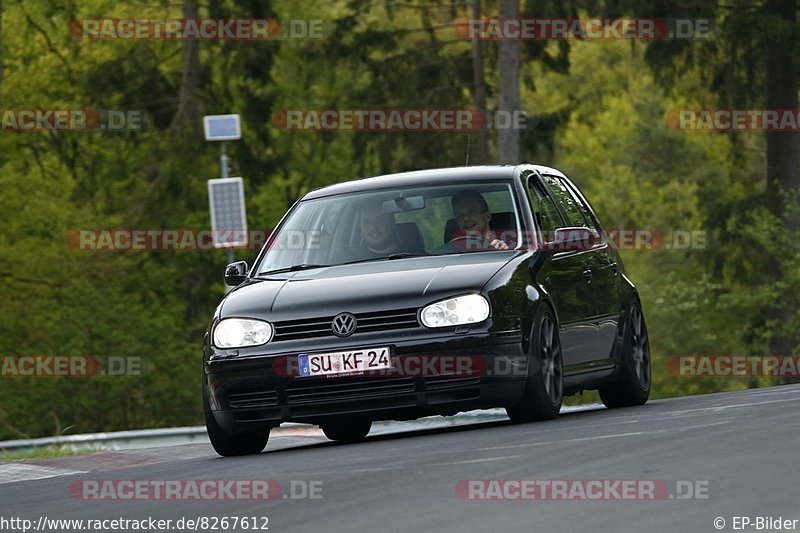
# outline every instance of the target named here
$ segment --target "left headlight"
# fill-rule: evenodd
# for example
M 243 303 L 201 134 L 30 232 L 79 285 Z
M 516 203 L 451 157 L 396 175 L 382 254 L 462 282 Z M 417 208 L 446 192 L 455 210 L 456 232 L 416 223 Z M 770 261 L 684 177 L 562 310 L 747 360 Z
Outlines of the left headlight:
M 267 322 L 258 320 L 231 318 L 222 320 L 214 327 L 213 338 L 214 345 L 220 348 L 235 348 L 260 345 L 265 344 L 271 340 L 273 333 L 273 327 Z
M 490 309 L 488 301 L 482 295 L 472 294 L 448 299 L 428 305 L 422 310 L 420 318 L 423 324 L 427 327 L 432 328 L 461 325 L 481 322 L 489 316 Z

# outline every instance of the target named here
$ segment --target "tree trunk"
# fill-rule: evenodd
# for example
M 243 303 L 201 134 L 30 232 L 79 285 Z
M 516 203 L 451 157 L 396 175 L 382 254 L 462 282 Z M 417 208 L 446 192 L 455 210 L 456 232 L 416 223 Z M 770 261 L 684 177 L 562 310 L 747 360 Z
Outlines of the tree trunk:
M 187 39 L 182 41 L 182 78 L 179 93 L 179 100 L 178 109 L 172 123 L 172 128 L 177 129 L 188 127 L 194 135 L 201 135 L 201 104 L 199 96 L 200 84 L 199 41 Z M 199 18 L 197 5 L 195 0 L 186 0 L 183 4 L 183 19 L 195 19 Z
M 519 141 L 519 130 L 513 129 L 513 114 L 520 109 L 520 91 L 519 82 L 520 60 L 520 44 L 518 40 L 498 40 L 498 68 L 499 72 L 498 103 L 498 113 L 503 114 L 507 113 L 512 120 L 503 120 L 505 127 L 497 130 L 498 160 L 499 164 L 515 164 L 520 162 Z M 519 0 L 501 0 L 499 13 L 500 19 L 519 19 Z M 497 124 L 499 116 L 493 121 Z
M 483 49 L 483 45 L 480 39 L 473 37 L 472 42 L 473 70 L 474 96 L 475 105 L 479 112 L 486 116 L 486 107 L 487 93 L 484 74 Z M 486 126 L 477 132 L 477 141 L 473 157 L 469 159 L 476 164 L 487 164 L 489 161 L 488 149 L 489 151 L 489 131 Z M 481 15 L 481 9 L 480 0 L 471 0 L 472 19 L 480 19 Z
M 2 25 L 2 16 L 3 12 L 2 7 L 2 0 L 0 0 L 0 94 L 2 94 L 2 86 L 4 71 L 4 62 Z
M 796 0 L 768 0 L 764 5 L 764 13 L 772 28 L 766 38 L 765 54 L 766 74 L 766 108 L 794 110 L 798 108 L 798 91 L 797 62 L 794 57 L 798 39 Z M 796 210 L 787 208 L 787 204 L 795 200 L 800 189 L 800 134 L 788 131 L 766 132 L 767 180 L 766 197 L 768 209 L 781 220 L 784 231 L 789 235 L 797 235 L 800 225 Z M 772 318 L 776 321 L 778 330 L 771 340 L 770 350 L 773 354 L 790 355 L 799 342 L 797 331 L 787 331 L 788 327 L 797 316 L 797 303 L 791 298 L 784 298 L 776 303 Z M 769 266 L 770 274 L 778 281 L 786 275 L 780 257 L 775 257 Z M 796 238 L 790 237 L 789 242 L 796 246 Z
M 770 19 L 778 18 L 782 19 L 782 27 L 777 28 L 774 34 L 767 37 L 765 53 L 767 86 L 766 87 L 766 108 L 771 109 L 798 109 L 797 65 L 793 53 L 796 47 L 797 31 L 796 0 L 770 0 L 764 6 Z M 773 213 L 783 219 L 786 215 L 784 196 L 800 187 L 800 158 L 800 136 L 789 132 L 775 131 L 766 133 L 767 151 L 767 194 L 768 206 Z

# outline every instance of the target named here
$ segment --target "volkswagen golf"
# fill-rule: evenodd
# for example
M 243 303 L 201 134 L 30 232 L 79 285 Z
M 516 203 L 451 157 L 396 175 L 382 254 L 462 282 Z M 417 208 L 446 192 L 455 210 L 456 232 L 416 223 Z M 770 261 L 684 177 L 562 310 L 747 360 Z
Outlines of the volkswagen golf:
M 232 288 L 215 310 L 203 344 L 202 393 L 206 425 L 213 448 L 222 456 L 259 453 L 266 446 L 271 429 L 286 421 L 317 424 L 331 440 L 363 440 L 376 420 L 407 420 L 429 415 L 450 415 L 467 410 L 504 407 L 514 423 L 556 418 L 565 396 L 595 389 L 608 408 L 645 404 L 650 393 L 650 356 L 647 330 L 638 293 L 589 202 L 565 174 L 553 168 L 527 164 L 514 166 L 485 166 L 416 171 L 344 182 L 309 192 L 292 206 L 268 238 L 251 268 L 243 261 L 226 266 L 224 282 Z

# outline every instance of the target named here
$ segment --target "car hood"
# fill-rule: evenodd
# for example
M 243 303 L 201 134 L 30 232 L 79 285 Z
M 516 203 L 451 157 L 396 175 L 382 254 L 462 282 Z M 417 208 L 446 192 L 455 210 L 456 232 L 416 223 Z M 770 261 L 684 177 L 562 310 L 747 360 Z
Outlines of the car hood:
M 367 312 L 375 310 L 418 307 L 458 293 L 480 290 L 490 278 L 520 252 L 513 251 L 495 251 L 389 260 L 334 266 L 276 275 L 263 279 L 251 279 L 233 290 L 222 303 L 221 316 L 262 317 L 281 320 L 314 316 L 328 316 L 341 312 Z

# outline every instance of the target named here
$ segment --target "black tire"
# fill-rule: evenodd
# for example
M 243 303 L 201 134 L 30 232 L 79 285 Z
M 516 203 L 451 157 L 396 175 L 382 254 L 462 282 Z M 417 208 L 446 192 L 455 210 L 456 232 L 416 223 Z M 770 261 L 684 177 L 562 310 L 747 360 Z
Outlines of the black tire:
M 342 418 L 323 423 L 320 426 L 325 436 L 331 440 L 342 442 L 356 442 L 364 439 L 371 429 L 372 421 L 368 419 L 358 418 Z
M 236 433 L 228 433 L 217 423 L 210 408 L 206 388 L 203 384 L 203 403 L 206 428 L 209 438 L 214 449 L 219 455 L 224 457 L 257 454 L 264 450 L 269 438 L 271 429 L 247 431 Z
M 648 336 L 644 317 L 638 300 L 634 299 L 630 306 L 623 333 L 623 343 L 619 377 L 612 383 L 599 388 L 599 393 L 601 400 L 606 407 L 613 408 L 642 405 L 648 400 L 651 386 L 651 362 Z
M 505 408 L 511 421 L 517 423 L 552 419 L 558 416 L 563 398 L 563 358 L 556 321 L 552 312 L 546 305 L 541 305 L 534 320 L 529 349 L 529 364 L 527 382 L 523 396 L 517 404 Z

